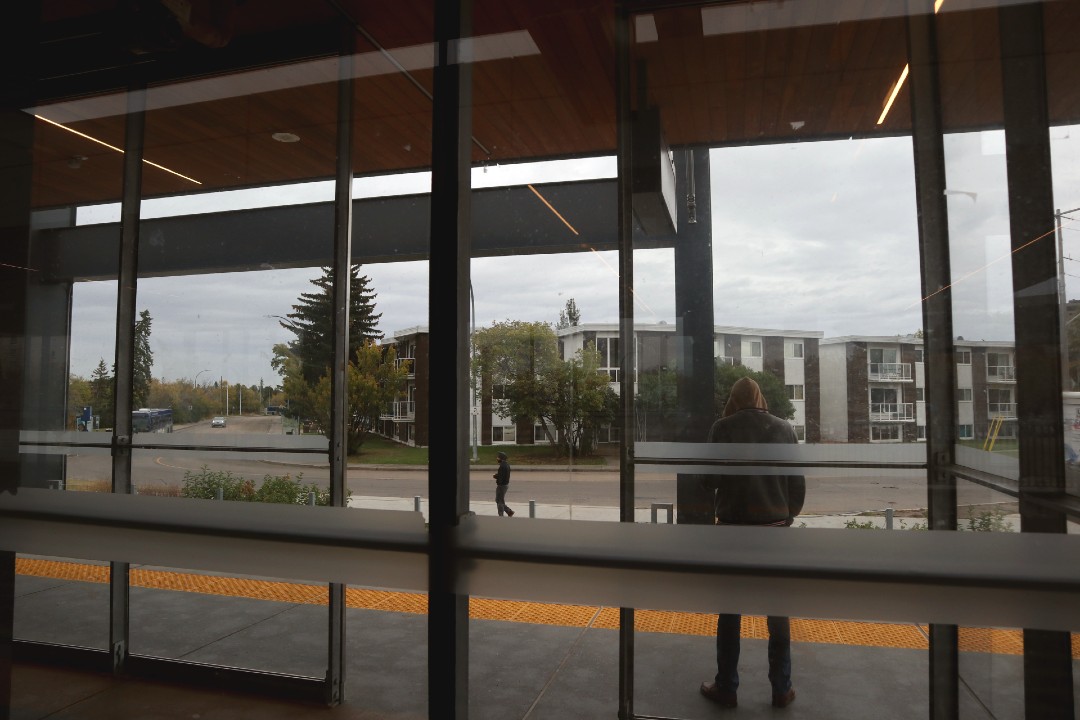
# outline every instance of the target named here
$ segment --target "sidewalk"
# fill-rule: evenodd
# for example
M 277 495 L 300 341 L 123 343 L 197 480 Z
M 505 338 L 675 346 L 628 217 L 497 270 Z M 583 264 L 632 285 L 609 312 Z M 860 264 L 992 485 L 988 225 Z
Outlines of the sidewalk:
M 14 670 L 12 718 L 67 720 L 190 720 L 194 718 L 308 719 L 325 718 L 419 720 L 427 718 L 427 617 L 417 613 L 348 609 L 345 705 L 330 709 L 185 687 L 23 664 Z M 618 631 L 594 626 L 572 627 L 475 619 L 470 622 L 470 716 L 473 720 L 615 718 L 618 706 Z M 135 653 L 314 677 L 322 677 L 326 664 L 325 607 L 132 587 L 131 650 Z M 928 659 L 926 651 L 794 641 L 793 680 L 799 699 L 782 714 L 784 718 L 905 720 L 928 716 Z M 700 696 L 696 688 L 714 672 L 714 638 L 668 632 L 636 632 L 634 710 L 640 716 L 704 720 L 729 715 Z M 19 576 L 17 587 L 16 637 L 55 641 L 77 639 L 85 645 L 104 647 L 107 630 L 108 586 Z M 968 720 L 1018 720 L 1023 716 L 1021 656 L 962 654 L 961 716 Z M 779 717 L 770 705 L 765 640 L 743 639 L 739 720 Z

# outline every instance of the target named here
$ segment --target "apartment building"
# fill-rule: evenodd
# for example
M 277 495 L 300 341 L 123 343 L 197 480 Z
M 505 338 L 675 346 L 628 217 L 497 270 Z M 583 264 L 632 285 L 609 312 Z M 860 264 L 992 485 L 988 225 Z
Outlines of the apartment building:
M 819 372 L 818 347 L 823 334 L 819 331 L 789 330 L 775 330 L 722 326 L 714 326 L 714 355 L 716 363 L 741 365 L 758 372 L 767 371 L 781 380 L 795 409 L 795 415 L 790 421 L 800 442 L 819 442 L 821 385 Z M 682 366 L 686 339 L 678 335 L 676 325 L 664 323 L 636 325 L 634 336 L 635 377 L 630 385 L 633 392 L 638 392 L 638 382 L 643 375 Z M 568 359 L 588 344 L 593 344 L 601 357 L 601 370 L 610 374 L 613 389 L 621 394 L 625 380 L 619 374 L 619 326 L 615 323 L 605 324 L 597 323 L 574 326 L 558 330 L 561 357 Z
M 821 439 L 826 442 L 916 442 L 926 440 L 925 376 L 922 338 L 910 336 L 848 336 L 821 340 L 820 348 L 821 380 L 823 387 L 821 402 Z M 1013 343 L 1005 341 L 968 341 L 958 338 L 955 348 L 956 368 L 957 435 L 960 440 L 984 439 L 989 435 L 999 438 L 1015 438 L 1017 430 L 1015 353 Z
M 413 446 L 427 446 L 429 434 L 429 404 L 428 399 L 429 377 L 429 334 L 427 326 L 416 326 L 394 332 L 392 339 L 384 340 L 384 346 L 395 346 L 397 353 L 397 365 L 408 365 L 408 373 L 405 385 L 379 418 L 378 433 L 386 437 Z

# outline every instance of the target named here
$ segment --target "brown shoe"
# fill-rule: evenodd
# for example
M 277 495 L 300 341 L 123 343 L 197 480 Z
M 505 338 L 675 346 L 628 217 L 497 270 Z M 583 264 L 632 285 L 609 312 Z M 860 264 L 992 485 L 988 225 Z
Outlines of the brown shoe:
M 789 689 L 786 693 L 779 695 L 774 695 L 772 701 L 772 706 L 778 708 L 785 708 L 794 702 L 796 696 L 794 689 Z
M 737 708 L 737 696 L 735 692 L 727 692 L 718 689 L 715 682 L 703 682 L 700 687 L 700 693 L 707 698 L 724 708 Z
M 514 512 L 514 511 L 508 508 L 507 507 L 506 512 L 508 517 L 513 517 L 515 513 Z

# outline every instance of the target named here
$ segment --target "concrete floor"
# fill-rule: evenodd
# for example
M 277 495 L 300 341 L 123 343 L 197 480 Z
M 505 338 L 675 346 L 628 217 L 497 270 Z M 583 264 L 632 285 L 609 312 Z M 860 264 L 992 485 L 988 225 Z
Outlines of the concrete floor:
M 336 708 L 296 704 L 258 697 L 105 676 L 23 663 L 13 669 L 11 719 L 166 720 L 354 718 L 427 719 L 426 616 L 361 609 L 347 610 L 348 643 L 345 704 Z M 618 704 L 618 636 L 614 630 L 472 620 L 470 630 L 470 718 L 484 720 L 522 719 L 616 718 Z M 131 609 L 133 653 L 320 677 L 326 669 L 325 607 L 133 587 Z M 798 642 L 792 647 L 796 702 L 784 711 L 771 708 L 764 640 L 743 640 L 739 718 L 893 719 L 928 717 L 928 659 L 925 651 Z M 711 637 L 639 632 L 635 638 L 635 710 L 636 715 L 693 720 L 735 716 L 701 697 L 696 688 L 714 672 L 714 645 Z M 17 583 L 16 638 L 104 647 L 107 634 L 107 586 L 20 576 Z M 961 717 L 965 720 L 1019 720 L 1022 716 L 1022 657 L 967 652 L 962 656 Z M 1080 662 L 1073 665 L 1080 689 Z

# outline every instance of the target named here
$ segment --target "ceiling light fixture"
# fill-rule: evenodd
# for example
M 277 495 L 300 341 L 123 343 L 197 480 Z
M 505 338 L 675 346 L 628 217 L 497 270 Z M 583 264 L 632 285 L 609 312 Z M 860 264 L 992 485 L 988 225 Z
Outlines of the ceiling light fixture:
M 876 125 L 881 125 L 884 121 L 903 85 L 909 73 L 909 65 L 906 63 L 886 102 L 881 114 L 877 120 Z M 946 0 L 935 0 L 933 13 L 937 14 Z
M 876 124 L 881 125 L 884 121 L 903 85 L 909 73 L 909 65 L 906 63 L 888 98 L 880 116 L 879 117 Z
M 274 132 L 271 136 L 273 140 L 283 143 L 295 143 L 300 141 L 300 137 L 294 133 L 286 132 Z
M 96 143 L 121 154 L 125 154 L 124 150 L 94 137 L 61 124 L 40 115 L 35 114 L 34 117 L 45 122 L 81 137 Z M 142 162 L 198 185 L 203 184 L 199 181 L 144 158 Z

